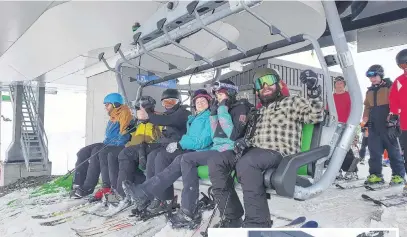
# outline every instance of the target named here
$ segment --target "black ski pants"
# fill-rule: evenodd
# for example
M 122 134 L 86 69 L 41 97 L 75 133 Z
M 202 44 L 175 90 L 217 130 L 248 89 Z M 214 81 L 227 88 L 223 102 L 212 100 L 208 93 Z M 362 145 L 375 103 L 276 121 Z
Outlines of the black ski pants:
M 156 156 L 159 150 L 163 148 L 163 145 L 160 143 L 150 143 L 146 144 L 139 144 L 134 146 L 130 146 L 125 148 L 119 153 L 118 158 L 118 173 L 116 185 L 116 190 L 123 198 L 125 195 L 122 185 L 122 182 L 126 180 L 136 184 L 142 184 L 145 180 L 145 176 L 140 173 L 141 172 L 138 167 L 139 163 L 139 155 L 140 149 L 145 149 L 145 154 L 147 154 L 147 160 L 153 157 L 152 160 Z M 147 175 L 149 172 L 147 169 Z
M 207 165 L 208 160 L 211 158 L 219 157 L 220 152 L 216 151 L 202 151 L 200 152 L 191 152 L 182 154 L 177 156 L 172 163 L 161 172 L 158 173 L 150 179 L 143 183 L 141 187 L 147 194 L 151 198 L 161 196 L 163 191 L 172 186 L 175 181 L 180 177 L 182 177 L 183 185 L 181 200 L 181 207 L 184 213 L 192 216 L 196 213 L 199 196 L 199 178 L 197 174 L 197 167 L 200 166 Z
M 392 175 L 398 175 L 404 178 L 406 172 L 404 165 L 404 161 L 400 153 L 399 147 L 396 139 L 390 139 L 386 133 L 379 133 L 370 129 L 368 140 L 368 146 L 370 155 L 369 164 L 369 173 L 374 174 L 378 176 L 382 176 L 382 156 L 385 149 L 387 150 L 389 157 L 390 162 L 390 166 L 392 170 Z
M 97 154 L 104 145 L 103 143 L 96 143 L 84 147 L 79 150 L 77 154 L 77 160 L 75 166 L 76 170 L 73 176 L 73 184 L 76 185 L 83 186 L 88 176 L 88 172 L 90 164 L 90 160 L 87 162 L 83 162 L 88 159 L 89 159 L 89 157 L 96 159 L 98 158 L 98 154 Z M 96 180 L 99 178 L 100 170 L 96 164 L 96 169 L 98 169 L 94 172 L 89 172 L 89 176 L 95 176 L 96 174 Z M 94 177 L 90 177 L 92 178 L 94 179 Z
M 400 143 L 403 151 L 404 161 L 406 163 L 404 163 L 406 171 L 407 171 L 407 160 L 406 156 L 407 157 L 405 152 L 407 148 L 407 130 L 403 130 L 401 135 L 400 138 Z
M 159 149 L 155 156 L 148 156 L 147 161 L 147 180 L 145 183 L 152 179 L 150 183 L 154 184 L 154 181 L 157 181 L 156 175 L 162 172 L 173 163 L 176 157 L 182 154 L 189 152 L 184 150 L 177 149 L 172 154 L 166 151 L 165 147 Z M 159 191 L 154 193 L 154 197 L 162 201 L 169 200 L 173 200 L 174 196 L 174 189 L 173 184 L 180 175 L 176 179 L 168 185 L 163 185 L 164 188 Z M 174 169 L 177 165 L 175 164 L 170 170 Z M 144 183 L 142 187 L 145 187 Z M 172 170 L 168 172 L 173 172 Z
M 243 227 L 248 228 L 270 228 L 272 224 L 270 217 L 269 207 L 267 202 L 266 189 L 264 185 L 263 172 L 270 168 L 276 168 L 280 162 L 282 158 L 281 154 L 275 151 L 257 148 L 251 148 L 237 161 L 236 170 L 238 179 L 243 191 L 243 195 L 245 211 L 245 218 Z M 219 202 L 219 209 L 221 214 L 224 213 L 225 218 L 230 220 L 241 218 L 244 212 L 240 201 L 232 184 L 233 181 L 229 173 L 233 169 L 235 154 L 231 151 L 221 152 L 219 157 L 212 157 L 208 163 L 210 175 L 210 179 L 212 183 L 213 191 L 216 201 Z M 227 205 L 225 209 L 225 203 L 228 198 Z
M 353 149 L 349 149 L 349 150 L 346 155 L 344 159 L 343 163 L 341 167 L 341 170 L 347 172 L 358 172 L 358 169 L 356 165 L 355 170 L 349 170 L 353 162 L 356 158 L 352 150 Z
M 362 138 L 361 147 L 359 151 L 359 157 L 362 159 L 364 159 L 366 154 L 366 149 L 368 145 L 368 137 L 364 137 Z

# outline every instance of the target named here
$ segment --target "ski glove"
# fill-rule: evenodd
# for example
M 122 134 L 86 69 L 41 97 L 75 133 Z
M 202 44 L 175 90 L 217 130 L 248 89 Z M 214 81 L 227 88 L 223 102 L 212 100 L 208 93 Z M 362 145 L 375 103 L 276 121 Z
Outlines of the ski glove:
M 172 153 L 176 151 L 178 149 L 182 149 L 179 143 L 177 142 L 171 142 L 173 143 L 169 143 L 166 148 L 166 150 L 168 153 Z
M 241 138 L 237 140 L 236 140 L 234 144 L 234 153 L 237 155 L 242 156 L 244 152 L 249 146 L 249 145 L 246 139 L 245 138 Z
M 398 138 L 401 134 L 400 126 L 399 121 L 399 116 L 397 115 L 390 115 L 388 121 L 387 120 L 388 135 L 390 139 L 394 140 Z
M 304 70 L 300 75 L 300 81 L 304 84 L 305 84 L 308 90 L 307 91 L 307 95 L 311 98 L 318 98 L 322 94 L 322 90 L 320 85 L 318 85 L 318 76 L 314 71 L 310 70 Z
M 210 107 L 210 114 L 211 116 L 216 115 L 217 115 L 218 103 L 216 99 L 214 99 Z

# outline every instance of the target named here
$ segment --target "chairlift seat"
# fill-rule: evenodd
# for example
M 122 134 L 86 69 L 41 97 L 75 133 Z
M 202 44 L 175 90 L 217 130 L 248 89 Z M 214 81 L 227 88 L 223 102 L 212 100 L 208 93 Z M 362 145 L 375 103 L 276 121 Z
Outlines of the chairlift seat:
M 309 176 L 313 177 L 314 175 L 316 161 L 324 157 L 328 156 L 330 150 L 330 146 L 325 146 L 319 147 L 320 140 L 322 132 L 322 124 L 304 124 L 302 132 L 302 140 L 301 153 L 300 153 L 283 158 L 277 169 L 269 169 L 264 172 L 265 187 L 276 190 L 278 195 L 292 197 L 294 193 L 295 184 L 305 187 L 311 185 L 307 177 Z M 205 183 L 209 182 L 209 173 L 208 166 L 198 166 L 198 177 Z M 236 178 L 234 182 L 238 182 Z

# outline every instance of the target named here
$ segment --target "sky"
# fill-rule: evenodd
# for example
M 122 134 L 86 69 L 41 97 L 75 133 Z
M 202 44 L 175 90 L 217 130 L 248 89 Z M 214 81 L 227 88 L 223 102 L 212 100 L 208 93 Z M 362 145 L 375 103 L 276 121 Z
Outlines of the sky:
M 72 90 L 59 90 L 57 95 L 46 94 L 45 117 L 44 122 L 49 142 L 49 155 L 50 159 L 53 163 L 53 174 L 64 174 L 68 169 L 72 169 L 75 164 L 77 151 L 85 145 L 86 107 L 86 94 L 83 90 L 79 92 L 75 92 Z M 403 72 L 395 64 L 395 55 L 402 49 L 407 48 L 407 45 L 400 46 L 361 53 L 357 53 L 355 45 L 348 44 L 352 53 L 358 78 L 363 96 L 367 88 L 370 84 L 369 79 L 365 77 L 365 73 L 368 67 L 373 64 L 381 64 L 385 70 L 385 76 L 389 77 L 393 80 Z M 320 66 L 316 56 L 312 56 L 311 51 L 281 57 L 281 59 L 291 61 L 316 67 Z M 5 122 L 1 119 L 1 159 L 4 159 L 6 151 L 12 140 L 12 122 Z M 10 102 L 2 102 L 2 110 L 1 114 L 12 119 L 12 107 Z M 323 48 L 324 55 L 335 53 L 334 47 Z M 328 68 L 332 71 L 342 72 L 339 66 Z M 180 83 L 187 82 L 188 78 L 183 78 Z

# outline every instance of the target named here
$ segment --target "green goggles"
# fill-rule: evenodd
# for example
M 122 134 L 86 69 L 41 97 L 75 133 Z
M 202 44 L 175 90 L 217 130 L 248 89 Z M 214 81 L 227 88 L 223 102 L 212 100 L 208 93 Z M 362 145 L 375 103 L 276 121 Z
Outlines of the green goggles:
M 276 75 L 265 75 L 261 77 L 256 79 L 255 82 L 255 90 L 261 90 L 264 86 L 266 83 L 269 86 L 271 86 L 277 83 L 278 81 L 278 79 Z

